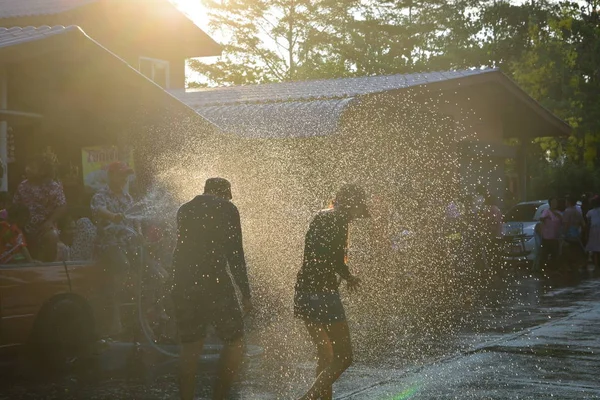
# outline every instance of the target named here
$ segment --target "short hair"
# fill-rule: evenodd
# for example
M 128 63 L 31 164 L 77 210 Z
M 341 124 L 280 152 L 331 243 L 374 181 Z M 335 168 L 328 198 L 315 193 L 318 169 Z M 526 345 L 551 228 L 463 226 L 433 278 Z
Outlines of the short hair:
M 215 178 L 210 178 L 206 180 L 204 190 L 204 194 L 207 194 L 219 196 L 226 198 L 230 200 L 232 199 L 231 184 L 227 179 L 218 177 L 213 177 Z
M 557 200 L 557 198 L 553 196 L 552 196 L 550 197 L 549 197 L 548 202 L 549 206 L 553 200 Z

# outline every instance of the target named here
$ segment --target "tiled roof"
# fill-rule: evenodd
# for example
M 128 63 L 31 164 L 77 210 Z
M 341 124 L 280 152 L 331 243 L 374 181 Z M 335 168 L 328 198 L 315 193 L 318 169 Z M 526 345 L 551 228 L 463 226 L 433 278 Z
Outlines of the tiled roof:
M 65 27 L 63 26 L 55 26 L 53 27 L 45 26 L 39 27 L 28 27 L 20 28 L 22 27 L 4 28 L 0 27 L 0 48 L 7 47 L 27 42 L 39 40 L 51 36 L 71 31 L 80 31 L 80 27 L 74 26 Z
M 7 18 L 29 16 L 59 14 L 94 2 L 98 0 L 0 0 L 0 18 Z
M 252 103 L 201 107 L 196 109 L 199 114 L 225 131 L 234 133 L 247 138 L 273 138 L 325 136 L 334 133 L 337 128 L 340 117 L 353 98 L 346 99 L 337 99 L 260 104 Z
M 179 98 L 194 108 L 212 105 L 220 105 L 238 103 L 294 101 L 312 99 L 345 98 L 412 87 L 500 71 L 497 69 L 452 71 L 360 77 L 302 81 L 268 84 L 190 90 L 185 93 L 175 93 Z

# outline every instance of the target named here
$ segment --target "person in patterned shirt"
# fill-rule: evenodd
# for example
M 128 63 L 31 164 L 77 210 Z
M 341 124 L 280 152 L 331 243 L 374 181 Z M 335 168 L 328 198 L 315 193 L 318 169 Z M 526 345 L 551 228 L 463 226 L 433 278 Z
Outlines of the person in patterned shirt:
M 55 180 L 54 165 L 47 157 L 39 156 L 31 160 L 26 168 L 26 179 L 19 185 L 13 200 L 13 204 L 23 205 L 29 209 L 30 219 L 23 229 L 26 237 L 31 246 L 35 257 L 43 261 L 55 261 L 57 246 L 59 240 L 57 222 L 66 214 L 66 200 L 62 185 Z
M 102 263 L 108 267 L 113 276 L 114 284 L 113 291 L 110 295 L 115 309 L 114 315 L 115 319 L 113 332 L 122 331 L 122 323 L 132 321 L 134 316 L 122 316 L 120 305 L 133 300 L 134 293 L 130 273 L 136 262 L 136 252 L 134 240 L 140 230 L 140 223 L 125 217 L 125 213 L 134 205 L 132 196 L 125 190 L 129 176 L 133 174 L 133 170 L 124 163 L 120 162 L 114 162 L 108 166 L 108 186 L 98 191 L 93 197 L 91 203 L 92 215 L 97 227 L 97 247 Z M 135 336 L 137 329 L 133 327 Z

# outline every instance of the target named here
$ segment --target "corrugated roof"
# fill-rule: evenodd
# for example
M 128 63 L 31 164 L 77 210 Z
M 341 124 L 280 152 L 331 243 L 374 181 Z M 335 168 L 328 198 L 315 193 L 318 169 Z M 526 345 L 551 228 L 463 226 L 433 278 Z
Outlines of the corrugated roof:
M 62 13 L 97 1 L 98 0 L 0 0 L 0 18 L 8 18 L 39 15 L 49 15 Z
M 301 137 L 326 135 L 334 133 L 340 118 L 350 101 L 354 99 L 358 100 L 361 96 L 416 87 L 440 87 L 436 85 L 448 83 L 457 88 L 470 82 L 497 82 L 517 98 L 536 115 L 541 117 L 540 121 L 549 135 L 554 136 L 568 134 L 571 128 L 529 96 L 498 69 L 477 69 L 475 70 L 450 71 L 334 79 L 288 82 L 283 83 L 200 89 L 186 91 L 176 91 L 172 93 L 204 117 L 212 121 L 226 131 L 248 137 Z M 477 80 L 467 80 L 477 76 L 484 78 Z
M 221 106 L 215 106 L 201 107 L 196 109 L 199 114 L 225 131 L 232 132 L 247 138 L 276 138 L 325 136 L 335 132 L 342 114 L 353 98 L 344 99 L 318 100 L 304 102 L 293 102 L 258 104 L 254 103 L 246 104 L 233 104 Z
M 180 99 L 194 108 L 212 105 L 220 105 L 236 103 L 293 101 L 313 99 L 345 98 L 412 87 L 489 73 L 498 71 L 498 69 L 472 70 L 436 72 L 391 75 L 303 81 L 217 88 L 209 88 L 190 90 L 184 93 L 175 93 Z
M 0 27 L 0 48 L 12 46 L 23 43 L 43 39 L 47 37 L 75 30 L 79 31 L 80 27 L 74 26 L 65 27 L 63 26 L 55 26 L 53 27 L 45 26 L 39 27 L 28 27 L 20 28 L 22 27 L 4 28 Z

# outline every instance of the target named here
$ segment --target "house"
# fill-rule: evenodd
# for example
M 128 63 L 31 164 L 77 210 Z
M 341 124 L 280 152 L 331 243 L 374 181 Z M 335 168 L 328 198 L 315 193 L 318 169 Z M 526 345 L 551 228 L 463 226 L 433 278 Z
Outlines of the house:
M 498 69 L 453 71 L 292 82 L 220 88 L 209 88 L 172 92 L 180 99 L 223 130 L 251 140 L 279 140 L 318 141 L 322 147 L 323 137 L 341 142 L 345 136 L 354 143 L 359 136 L 375 137 L 376 133 L 393 130 L 405 117 L 396 112 L 408 99 L 439 116 L 461 125 L 466 135 L 459 145 L 462 156 L 456 171 L 463 186 L 487 185 L 501 201 L 506 195 L 506 189 L 514 185 L 515 194 L 522 199 L 526 198 L 529 177 L 525 157 L 526 149 L 536 137 L 569 135 L 570 127 L 536 102 Z M 507 173 L 507 159 L 513 170 Z M 519 145 L 508 145 L 510 138 Z
M 198 27 L 168 0 L 0 0 L 0 27 L 79 26 L 93 39 L 162 87 L 168 89 L 185 88 L 185 60 L 192 57 L 216 56 L 221 54 L 221 46 Z
M 153 141 L 177 133 L 172 121 L 193 121 L 194 128 L 186 128 L 186 132 L 192 131 L 201 136 L 218 132 L 217 128 L 167 92 L 166 88 L 183 88 L 185 84 L 185 60 L 190 57 L 218 55 L 221 50 L 219 45 L 166 0 L 134 0 L 126 1 L 104 0 L 0 0 L 0 157 L 3 161 L 1 191 L 13 190 L 21 179 L 27 158 L 50 147 L 58 157 L 64 172 L 61 176 L 66 192 L 80 192 L 82 167 L 82 150 L 83 146 L 114 145 L 124 148 L 132 138 L 138 143 L 154 147 Z M 153 162 L 151 157 L 137 158 L 136 165 Z M 166 146 L 156 145 L 156 150 L 164 150 Z

